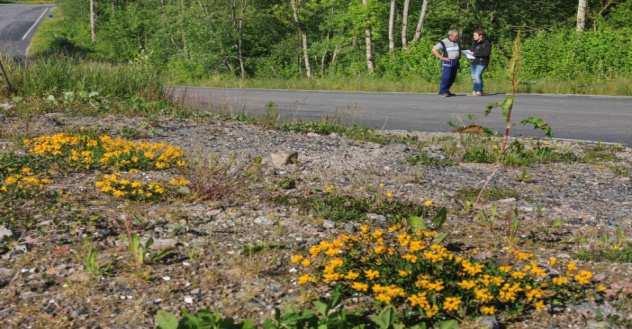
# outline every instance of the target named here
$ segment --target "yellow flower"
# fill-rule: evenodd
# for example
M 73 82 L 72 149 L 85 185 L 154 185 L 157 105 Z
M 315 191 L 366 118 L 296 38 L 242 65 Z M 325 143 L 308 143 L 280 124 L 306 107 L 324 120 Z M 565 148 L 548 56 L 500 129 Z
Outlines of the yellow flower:
M 307 267 L 311 265 L 311 261 L 308 259 L 306 258 L 301 261 L 301 265 L 304 267 Z
M 407 298 L 412 307 L 418 306 L 424 308 L 429 308 L 431 304 L 429 304 L 426 296 L 425 293 L 418 293 Z
M 576 262 L 572 261 L 567 264 L 566 268 L 568 272 L 575 272 L 573 271 L 577 270 L 577 266 Z
M 355 290 L 361 292 L 366 292 L 368 289 L 368 284 L 360 282 L 353 282 L 351 287 Z
M 447 297 L 444 302 L 443 308 L 444 310 L 449 312 L 458 310 L 459 307 L 461 303 L 461 301 L 460 297 Z
M 433 205 L 433 201 L 430 199 L 428 199 L 424 201 L 423 204 L 426 207 L 431 207 Z
M 493 297 L 489 290 L 484 288 L 477 288 L 475 289 L 474 290 L 474 297 L 478 302 L 487 303 L 485 302 L 490 302 L 493 298 Z
M 515 279 L 519 280 L 523 279 L 526 275 L 527 274 L 521 271 L 515 271 L 511 273 L 511 277 Z
M 533 256 L 534 255 L 528 252 L 519 251 L 515 251 L 514 253 L 514 257 L 518 260 L 521 261 L 525 261 L 530 260 Z
M 554 266 L 556 265 L 558 261 L 556 257 L 550 257 L 548 261 L 548 263 L 550 266 Z
M 429 318 L 431 318 L 435 316 L 439 311 L 439 309 L 437 305 L 434 305 L 430 306 L 426 307 L 428 308 L 424 308 L 424 312 L 426 317 Z
M 311 275 L 307 274 L 303 274 L 305 275 L 301 275 L 298 279 L 298 283 L 301 285 L 304 285 L 308 283 L 316 281 L 315 280 L 315 278 Z
M 544 309 L 545 307 L 544 301 L 540 300 L 536 302 L 535 301 L 534 306 L 537 311 L 540 311 Z
M 503 265 L 499 267 L 499 270 L 503 273 L 508 273 L 512 270 L 512 266 L 510 265 Z
M 592 272 L 588 271 L 582 270 L 574 277 L 577 282 L 582 285 L 586 285 L 590 283 L 592 279 L 593 275 Z
M 596 291 L 602 293 L 600 292 L 605 292 L 607 289 L 607 287 L 603 284 L 598 284 L 595 288 Z
M 568 284 L 569 280 L 568 281 L 568 277 L 562 276 L 558 276 L 552 279 L 552 283 L 557 286 L 560 286 Z
M 297 264 L 301 262 L 303 260 L 303 256 L 301 255 L 294 255 L 292 256 L 291 256 L 290 260 L 292 264 Z
M 491 315 L 495 314 L 496 310 L 494 306 L 481 306 L 480 309 L 481 314 L 486 315 Z
M 378 271 L 374 270 L 366 270 L 365 273 L 366 278 L 369 280 L 373 280 L 380 277 L 380 273 Z
M 360 274 L 358 272 L 352 271 L 348 271 L 346 275 L 345 274 L 345 279 L 348 280 L 354 280 L 358 278 Z
M 471 289 L 475 287 L 476 286 L 476 282 L 472 280 L 463 280 L 458 283 L 458 286 L 462 288 L 463 289 Z

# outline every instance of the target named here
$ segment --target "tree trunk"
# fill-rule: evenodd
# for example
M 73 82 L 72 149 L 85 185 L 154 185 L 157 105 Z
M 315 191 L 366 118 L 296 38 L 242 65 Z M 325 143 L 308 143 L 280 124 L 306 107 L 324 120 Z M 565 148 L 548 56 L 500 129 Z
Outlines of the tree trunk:
M 365 33 L 366 57 L 367 63 L 367 68 L 370 74 L 374 72 L 374 67 L 372 51 L 372 33 L 370 25 L 367 18 Z M 362 3 L 367 10 L 368 13 L 368 0 L 362 0 Z
M 389 48 L 389 52 L 393 52 L 395 47 L 394 34 L 395 13 L 396 11 L 396 0 L 391 0 L 390 5 L 389 23 L 388 28 Z
M 96 26 L 95 28 L 96 22 L 95 5 L 94 0 L 90 0 L 89 4 L 90 8 L 90 22 L 91 36 L 91 40 L 93 43 L 96 42 Z
M 232 13 L 233 25 L 237 34 L 236 46 L 237 52 L 237 56 L 239 64 L 240 70 L 240 78 L 243 80 L 246 76 L 243 54 L 243 23 L 245 11 L 247 4 L 247 0 L 241 0 L 240 2 L 239 15 L 237 15 L 237 11 L 236 7 L 237 5 L 236 0 L 232 0 Z
M 408 44 L 407 38 L 408 22 L 408 17 L 410 4 L 410 0 L 405 0 L 404 3 L 402 17 L 402 30 L 401 34 L 402 46 L 403 48 L 407 48 Z
M 294 21 L 297 26 L 297 29 L 300 35 L 302 43 L 302 48 L 304 64 L 307 78 L 311 78 L 312 77 L 308 51 L 308 45 L 307 34 L 303 29 L 299 20 L 299 13 L 298 13 L 300 5 L 300 0 L 289 0 L 292 8 Z
M 584 31 L 586 23 L 587 9 L 587 0 L 579 0 L 578 6 L 577 19 L 577 31 Z
M 427 13 L 428 6 L 429 0 L 423 0 L 420 14 L 418 22 L 416 28 L 414 37 L 413 42 L 418 42 L 421 37 L 425 20 Z

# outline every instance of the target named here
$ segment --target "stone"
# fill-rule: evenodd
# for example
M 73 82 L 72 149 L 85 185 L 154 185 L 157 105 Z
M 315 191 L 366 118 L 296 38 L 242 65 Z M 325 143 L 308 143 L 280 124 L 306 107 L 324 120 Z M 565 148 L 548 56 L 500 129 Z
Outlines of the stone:
M 495 316 L 482 316 L 477 319 L 476 323 L 478 326 L 478 328 L 485 329 L 501 329 L 500 324 L 496 318 Z
M 326 229 L 331 229 L 335 228 L 335 222 L 334 222 L 330 220 L 324 220 L 323 223 L 323 227 Z
M 172 249 L 176 247 L 178 243 L 179 242 L 175 239 L 155 239 L 152 245 L 151 244 L 151 249 L 155 251 L 159 251 L 163 250 Z
M 607 321 L 602 321 L 589 320 L 586 324 L 586 329 L 607 329 L 611 327 Z
M 261 216 L 254 219 L 254 223 L 260 225 L 267 225 L 265 226 L 273 225 L 274 223 L 273 221 L 268 218 L 264 216 Z
M 7 285 L 8 285 L 12 278 L 13 274 L 11 270 L 6 268 L 0 268 L 0 288 L 2 288 Z
M 270 161 L 273 166 L 277 168 L 280 168 L 287 165 L 292 164 L 296 164 L 298 161 L 298 152 L 285 152 L 281 152 L 271 153 L 270 156 Z
M 0 240 L 2 240 L 6 238 L 11 238 L 13 235 L 12 231 L 3 226 L 0 226 Z
M 376 223 L 382 224 L 386 223 L 386 218 L 384 215 L 369 213 L 368 215 L 367 213 L 367 218 L 371 221 L 378 222 Z

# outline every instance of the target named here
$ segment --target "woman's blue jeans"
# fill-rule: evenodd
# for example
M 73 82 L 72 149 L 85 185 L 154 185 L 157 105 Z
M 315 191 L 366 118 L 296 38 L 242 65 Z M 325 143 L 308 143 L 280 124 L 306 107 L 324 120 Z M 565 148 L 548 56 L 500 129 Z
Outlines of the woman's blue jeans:
M 483 92 L 484 83 L 483 80 L 483 74 L 487 67 L 487 65 L 479 64 L 472 64 L 471 69 L 471 74 L 473 82 L 473 91 L 476 92 Z

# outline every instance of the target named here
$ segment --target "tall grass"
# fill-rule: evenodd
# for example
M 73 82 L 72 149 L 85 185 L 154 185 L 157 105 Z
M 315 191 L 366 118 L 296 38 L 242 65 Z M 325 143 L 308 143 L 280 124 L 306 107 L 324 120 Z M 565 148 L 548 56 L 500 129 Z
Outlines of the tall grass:
M 57 95 L 66 91 L 72 91 L 97 92 L 101 95 L 122 98 L 141 97 L 148 100 L 152 100 L 162 98 L 163 94 L 162 82 L 158 73 L 148 67 L 140 65 L 119 65 L 87 61 L 60 56 L 52 56 L 20 61 L 7 58 L 2 59 L 12 83 L 20 96 L 38 96 Z

